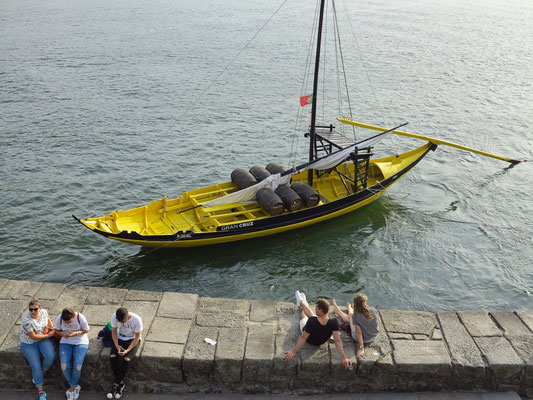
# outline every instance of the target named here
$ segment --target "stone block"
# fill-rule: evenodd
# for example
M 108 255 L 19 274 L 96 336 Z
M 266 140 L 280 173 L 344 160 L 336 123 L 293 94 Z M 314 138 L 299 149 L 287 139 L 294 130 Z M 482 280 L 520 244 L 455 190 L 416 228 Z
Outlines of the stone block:
M 274 327 L 271 325 L 266 325 L 262 326 L 249 326 L 243 365 L 243 379 L 249 381 L 256 381 L 262 383 L 268 382 L 270 378 L 274 353 Z
M 245 315 L 240 314 L 226 313 L 220 313 L 200 312 L 196 317 L 196 323 L 198 326 L 211 327 L 218 327 L 237 328 L 246 329 L 246 319 Z
M 14 325 L 11 328 L 0 347 L 0 360 L 3 360 L 0 364 L 0 387 L 21 388 L 19 389 L 29 388 L 27 382 L 31 382 L 31 369 L 20 350 L 20 325 Z M 20 386 L 19 382 L 23 382 L 23 387 Z
M 154 302 L 158 302 L 162 299 L 163 293 L 161 292 L 157 292 L 137 290 L 128 290 L 128 291 L 124 300 L 127 301 L 137 301 Z
M 473 310 L 469 311 L 459 311 L 458 313 L 459 317 L 466 328 L 472 337 L 493 336 L 501 336 L 502 333 L 486 311 L 478 310 L 480 311 Z
M 529 365 L 533 365 L 533 335 L 527 335 L 522 336 L 511 336 L 507 338 L 511 343 L 512 346 L 525 363 Z
M 510 336 L 533 336 L 533 333 L 529 329 L 517 315 L 512 312 L 491 312 L 490 314 L 503 329 L 505 335 Z
M 306 380 L 329 379 L 331 372 L 331 362 L 328 343 L 327 342 L 320 346 L 313 346 L 306 343 L 302 348 L 298 354 L 299 362 L 297 370 L 298 380 Z
M 19 299 L 29 302 L 35 295 L 43 284 L 40 282 L 26 281 L 12 280 L 8 280 L 5 284 L 0 292 L 0 298 L 8 300 L 15 300 Z
M 412 334 L 402 333 L 390 332 L 389 335 L 391 339 L 398 340 L 413 340 L 413 336 Z
M 45 299 L 52 300 L 56 300 L 64 289 L 66 288 L 66 284 L 54 283 L 43 283 L 42 285 L 36 293 L 35 296 L 41 300 Z
M 0 298 L 4 298 L 2 296 L 2 292 L 3 288 L 8 281 L 6 278 L 0 278 Z
M 50 315 L 56 315 L 60 314 L 65 307 L 69 307 L 77 311 L 82 310 L 86 299 L 89 294 L 91 287 L 83 286 L 71 286 L 64 289 L 56 300 L 52 308 L 49 309 Z
M 103 348 L 103 342 L 98 340 L 98 332 L 104 327 L 101 325 L 94 325 L 90 324 L 90 330 L 88 334 L 89 340 L 89 347 L 84 365 L 90 363 L 95 367 L 100 357 L 100 354 Z
M 394 340 L 393 345 L 394 351 L 393 356 L 397 366 L 402 372 L 409 373 L 413 373 L 436 374 L 440 376 L 449 376 L 452 372 L 451 362 L 448 350 L 442 341 L 416 341 Z
M 89 325 L 99 325 L 104 326 L 111 321 L 112 316 L 118 308 L 117 305 L 85 305 L 81 311 L 88 321 Z
M 114 288 L 102 287 L 92 287 L 85 301 L 85 304 L 98 305 L 108 305 L 113 304 L 117 306 L 117 308 L 121 306 L 127 293 L 127 289 Z
M 2 322 L 0 325 L 0 345 L 2 343 L 15 323 L 19 320 L 22 313 L 26 310 L 27 302 L 24 300 L 0 300 L 0 314 L 2 317 Z
M 153 322 L 147 335 L 145 340 L 150 341 L 186 344 L 191 326 L 191 320 L 187 319 L 178 319 L 172 318 L 156 317 Z
M 429 312 L 398 310 L 379 310 L 385 327 L 388 332 L 406 333 L 414 335 L 415 334 L 423 334 L 429 337 L 433 331 L 437 323 L 436 319 L 434 314 Z
M 474 339 L 485 358 L 487 362 L 489 371 L 498 378 L 500 384 L 514 380 L 519 375 L 523 365 L 523 361 L 514 350 L 508 340 L 503 337 L 475 337 Z
M 184 351 L 185 345 L 173 343 L 164 343 L 145 341 L 140 358 L 140 366 L 144 380 L 150 380 L 174 383 L 183 383 L 183 378 L 182 362 L 184 355 Z
M 144 333 L 148 331 L 156 315 L 157 309 L 156 305 L 157 303 L 145 301 L 133 301 L 129 300 L 123 302 L 123 306 L 130 312 L 134 312 L 141 317 L 143 323 L 143 327 Z
M 517 314 L 517 315 L 523 322 L 528 328 L 532 333 L 533 331 L 533 310 L 519 310 L 514 312 Z
M 443 312 L 437 314 L 442 329 L 442 333 L 445 339 L 449 349 L 453 366 L 459 379 L 465 379 L 469 381 L 473 379 L 481 379 L 485 373 L 485 365 L 483 361 L 482 356 L 476 344 L 460 320 L 455 312 Z
M 275 350 L 272 368 L 272 375 L 279 381 L 284 381 L 288 384 L 289 379 L 296 376 L 297 371 L 298 359 L 297 355 L 293 360 L 285 360 L 285 353 L 291 350 L 296 344 L 298 336 L 295 337 L 295 335 L 286 331 L 278 332 L 275 336 Z
M 164 292 L 157 312 L 157 316 L 173 318 L 190 319 L 196 314 L 198 295 L 194 294 L 180 293 L 168 292 Z
M 429 338 L 429 336 L 422 334 L 414 334 L 413 337 L 414 340 L 428 340 Z
M 246 330 L 239 328 L 221 328 L 219 334 L 217 346 L 215 354 L 215 382 L 222 382 L 226 383 L 237 382 L 241 381 L 241 374 L 246 342 Z
M 442 340 L 443 338 L 442 332 L 441 330 L 436 328 L 433 332 L 431 338 L 431 340 Z M 441 323 L 442 325 L 442 322 Z
M 346 356 L 352 363 L 352 369 L 347 369 L 343 366 L 341 357 L 337 350 L 336 346 L 334 342 L 329 342 L 329 349 L 331 364 L 331 374 L 335 379 L 342 380 L 350 381 L 355 379 L 355 375 L 357 370 L 357 366 L 358 362 L 355 356 L 355 348 L 353 343 L 343 344 L 343 350 Z
M 216 347 L 208 343 L 203 339 L 208 338 L 218 342 L 219 328 L 192 326 L 190 331 L 188 340 L 185 349 L 183 361 L 183 369 L 186 380 L 189 385 L 201 384 L 202 385 L 213 381 L 214 363 L 214 358 Z
M 198 313 L 215 313 L 228 314 L 226 313 L 239 314 L 247 317 L 250 309 L 250 301 L 248 300 L 237 299 L 217 298 L 198 298 Z
M 259 322 L 277 322 L 278 317 L 277 314 L 278 303 L 273 301 L 251 301 L 250 317 L 249 315 L 250 321 Z

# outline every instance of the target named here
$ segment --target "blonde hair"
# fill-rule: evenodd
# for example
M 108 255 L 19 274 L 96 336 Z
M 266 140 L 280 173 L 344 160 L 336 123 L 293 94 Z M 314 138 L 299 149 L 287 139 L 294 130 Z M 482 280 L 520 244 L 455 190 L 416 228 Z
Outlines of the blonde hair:
M 29 304 L 29 306 L 37 305 L 37 306 L 41 307 L 41 305 L 39 299 L 35 297 L 34 299 L 33 297 Z
M 363 294 L 357 294 L 354 299 L 353 303 L 354 309 L 354 315 L 363 314 L 366 319 L 369 320 L 373 320 L 374 316 L 370 313 L 370 310 L 367 304 L 367 296 Z

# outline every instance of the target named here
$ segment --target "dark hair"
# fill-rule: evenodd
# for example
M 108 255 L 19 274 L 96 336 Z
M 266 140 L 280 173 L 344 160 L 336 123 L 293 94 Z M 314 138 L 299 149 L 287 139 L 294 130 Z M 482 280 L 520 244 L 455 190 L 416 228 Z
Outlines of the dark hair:
M 116 317 L 119 322 L 125 322 L 128 316 L 128 312 L 126 308 L 118 308 L 116 311 Z
M 316 303 L 316 306 L 322 311 L 326 314 L 329 312 L 330 304 L 327 300 L 323 299 L 319 299 Z
M 39 299 L 35 297 L 36 298 L 34 298 L 30 301 L 29 306 L 37 305 L 37 306 L 41 307 L 41 305 Z
M 65 321 L 69 321 L 74 317 L 75 313 L 71 308 L 64 308 L 61 315 L 61 320 Z

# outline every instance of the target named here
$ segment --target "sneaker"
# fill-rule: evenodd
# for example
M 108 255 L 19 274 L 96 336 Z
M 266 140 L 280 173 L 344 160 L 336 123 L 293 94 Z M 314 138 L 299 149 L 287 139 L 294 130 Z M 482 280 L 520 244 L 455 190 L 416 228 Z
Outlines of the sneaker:
M 74 391 L 67 390 L 66 392 L 66 396 L 67 400 L 74 400 Z
M 116 392 L 117 394 L 118 387 L 113 384 L 109 390 L 107 394 L 107 399 L 114 399 L 115 397 Z
M 307 302 L 305 293 L 301 292 L 300 293 L 300 301 L 301 299 L 300 303 L 308 304 Z
M 44 391 L 39 391 L 39 400 L 46 400 L 47 396 L 46 392 Z
M 122 381 L 119 386 L 116 390 L 115 395 L 115 399 L 119 399 L 122 396 L 124 388 L 125 388 L 125 383 Z
M 81 386 L 80 385 L 76 385 L 74 392 L 74 400 L 77 400 L 79 397 L 81 389 Z
M 301 294 L 298 289 L 297 291 L 296 289 L 295 294 L 296 300 L 296 304 L 299 308 L 300 306 L 301 298 Z

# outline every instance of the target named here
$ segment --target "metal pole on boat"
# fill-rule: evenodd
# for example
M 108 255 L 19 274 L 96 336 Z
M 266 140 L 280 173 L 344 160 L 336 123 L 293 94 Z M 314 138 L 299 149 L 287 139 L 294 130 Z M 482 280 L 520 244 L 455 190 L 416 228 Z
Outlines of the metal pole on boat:
M 321 0 L 320 12 L 318 29 L 317 46 L 315 64 L 313 87 L 312 100 L 312 108 L 311 119 L 310 136 L 309 161 L 311 162 L 315 157 L 315 141 L 316 119 L 317 103 L 318 81 L 320 58 L 320 54 L 321 42 L 323 19 L 325 3 L 325 0 Z M 310 186 L 312 186 L 314 173 L 313 170 L 308 170 L 308 182 Z

